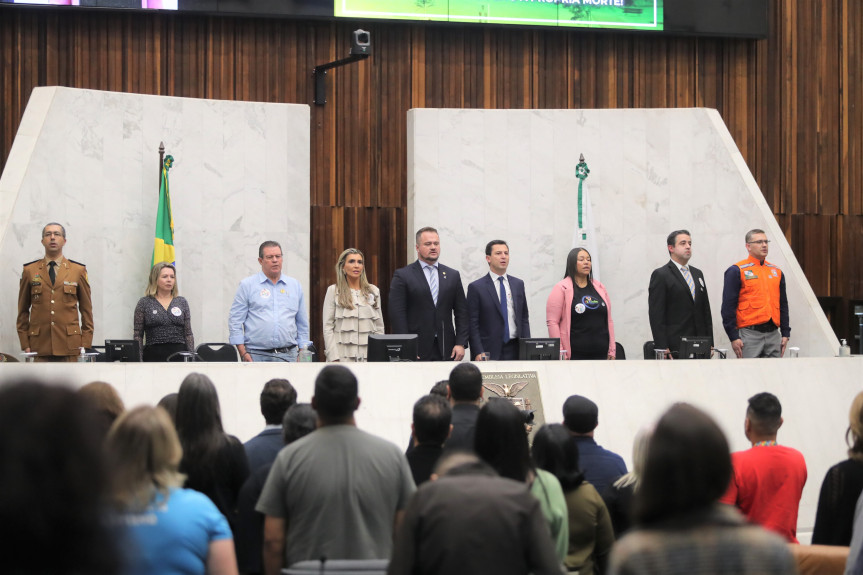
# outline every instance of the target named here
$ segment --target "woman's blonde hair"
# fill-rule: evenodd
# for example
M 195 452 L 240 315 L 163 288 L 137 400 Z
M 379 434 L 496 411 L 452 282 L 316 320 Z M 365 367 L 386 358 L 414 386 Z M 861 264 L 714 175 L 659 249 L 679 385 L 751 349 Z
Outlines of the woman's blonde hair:
M 373 293 L 365 272 L 365 259 L 361 251 L 355 248 L 348 248 L 341 253 L 335 267 L 336 271 L 336 285 L 337 305 L 347 309 L 354 309 L 352 294 L 344 272 L 344 266 L 348 255 L 357 254 L 363 259 L 363 269 L 360 276 L 360 289 L 364 298 Z M 378 308 L 380 305 L 379 298 L 376 297 L 374 307 Z
M 846 433 L 846 441 L 849 446 L 848 454 L 850 458 L 863 461 L 863 391 L 857 394 L 852 402 L 849 414 L 849 427 Z
M 176 267 L 171 263 L 165 262 L 161 262 L 154 265 L 151 270 L 149 277 L 147 290 L 145 295 L 151 297 L 156 297 L 157 293 L 157 282 L 162 270 L 167 267 L 174 271 L 175 281 L 171 294 L 172 297 L 177 297 L 178 293 L 178 285 L 176 279 Z
M 109 433 L 106 444 L 107 453 L 112 475 L 112 500 L 121 510 L 142 511 L 152 502 L 158 492 L 167 497 L 170 488 L 182 486 L 185 476 L 177 471 L 183 454 L 175 428 L 167 412 L 159 407 L 139 406 L 123 414 L 116 420 Z
M 633 441 L 632 453 L 633 461 L 633 469 L 615 481 L 613 485 L 619 489 L 633 485 L 633 491 L 637 491 L 644 471 L 644 467 L 647 455 L 647 448 L 653 432 L 653 426 L 644 426 L 636 434 Z

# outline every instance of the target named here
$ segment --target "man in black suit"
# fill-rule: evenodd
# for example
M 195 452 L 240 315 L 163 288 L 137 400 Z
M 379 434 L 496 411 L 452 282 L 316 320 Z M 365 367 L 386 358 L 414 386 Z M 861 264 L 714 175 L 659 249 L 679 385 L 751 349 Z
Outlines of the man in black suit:
M 430 227 L 423 227 L 416 234 L 417 261 L 395 271 L 390 288 L 389 299 L 389 311 L 391 334 L 418 334 L 418 355 L 420 361 L 439 361 L 445 358 L 460 361 L 464 356 L 468 341 L 468 315 L 463 286 L 458 271 L 438 263 L 440 252 L 440 242 L 437 230 Z M 453 316 L 456 321 L 453 329 Z
M 508 244 L 502 240 L 493 240 L 487 244 L 485 252 L 490 271 L 481 278 L 469 284 L 467 292 L 467 302 L 469 317 L 469 347 L 474 358 L 479 361 L 483 352 L 489 352 L 491 360 L 518 360 L 518 338 L 530 337 L 528 310 L 523 281 L 506 273 L 509 261 Z
M 656 350 L 666 350 L 667 357 L 676 357 L 679 351 L 681 337 L 709 337 L 712 345 L 713 327 L 708 295 L 702 272 L 696 268 L 688 265 L 692 252 L 691 236 L 687 230 L 679 230 L 671 233 L 667 239 L 667 245 L 671 260 L 668 264 L 653 271 L 649 286 L 649 319 Z

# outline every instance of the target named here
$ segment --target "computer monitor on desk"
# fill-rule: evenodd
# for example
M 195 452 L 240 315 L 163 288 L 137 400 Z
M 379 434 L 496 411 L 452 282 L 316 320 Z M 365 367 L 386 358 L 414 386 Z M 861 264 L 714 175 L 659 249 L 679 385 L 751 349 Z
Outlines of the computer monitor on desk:
M 367 358 L 369 362 L 412 362 L 417 360 L 417 334 L 370 334 L 368 340 L 368 356 Z
M 521 338 L 519 341 L 519 360 L 559 360 L 559 356 L 560 342 L 559 338 Z
M 712 342 L 710 337 L 681 337 L 678 359 L 710 359 L 711 355 L 711 348 Z
M 105 361 L 110 362 L 140 362 L 140 354 L 138 342 L 135 340 L 105 340 Z

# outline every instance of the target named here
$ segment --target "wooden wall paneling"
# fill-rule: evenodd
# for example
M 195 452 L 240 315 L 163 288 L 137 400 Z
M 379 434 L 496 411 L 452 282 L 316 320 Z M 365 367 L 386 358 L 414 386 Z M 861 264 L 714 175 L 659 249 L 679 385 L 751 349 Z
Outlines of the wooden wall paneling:
M 815 72 L 818 81 L 817 116 L 817 142 L 816 146 L 817 170 L 815 190 L 816 206 L 817 213 L 834 215 L 840 212 L 840 168 L 841 164 L 840 149 L 841 132 L 840 128 L 841 98 L 841 41 L 842 19 L 841 2 L 833 1 L 818 3 L 820 13 L 817 18 L 819 25 L 815 31 L 817 44 L 814 49 L 818 56 L 818 66 Z
M 805 273 L 816 296 L 827 296 L 833 293 L 832 287 L 835 283 L 837 260 L 837 250 L 824 248 L 837 245 L 837 239 L 835 231 L 836 216 L 829 215 L 805 214 L 791 216 L 791 230 L 790 243 L 797 259 Z
M 863 132 L 863 73 L 860 63 L 863 59 L 863 3 L 853 0 L 842 0 L 841 58 L 840 83 L 841 95 L 841 121 L 840 164 L 842 197 L 841 212 L 850 215 L 863 215 L 863 145 L 860 136 Z
M 798 124 L 796 101 L 798 84 L 798 53 L 796 44 L 797 0 L 775 0 L 774 4 L 782 5 L 775 12 L 774 24 L 776 28 L 773 35 L 778 41 L 773 44 L 777 54 L 778 65 L 775 72 L 782 80 L 776 88 L 781 97 L 779 104 L 782 111 L 780 121 L 775 127 L 779 132 L 778 142 L 783 150 L 778 164 L 781 173 L 776 189 L 778 197 L 774 197 L 773 209 L 775 213 L 793 213 L 796 209 L 796 182 L 795 177 L 797 166 L 795 152 L 797 148 L 796 132 Z

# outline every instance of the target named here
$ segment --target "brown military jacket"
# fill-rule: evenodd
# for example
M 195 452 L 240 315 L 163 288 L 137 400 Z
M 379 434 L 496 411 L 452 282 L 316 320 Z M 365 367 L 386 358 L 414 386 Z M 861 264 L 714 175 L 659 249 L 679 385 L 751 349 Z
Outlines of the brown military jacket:
M 79 354 L 79 347 L 91 347 L 94 328 L 90 288 L 85 265 L 63 258 L 57 267 L 55 283 L 51 283 L 47 257 L 24 265 L 19 291 L 17 329 L 22 350 L 28 348 L 42 356 L 62 356 Z

